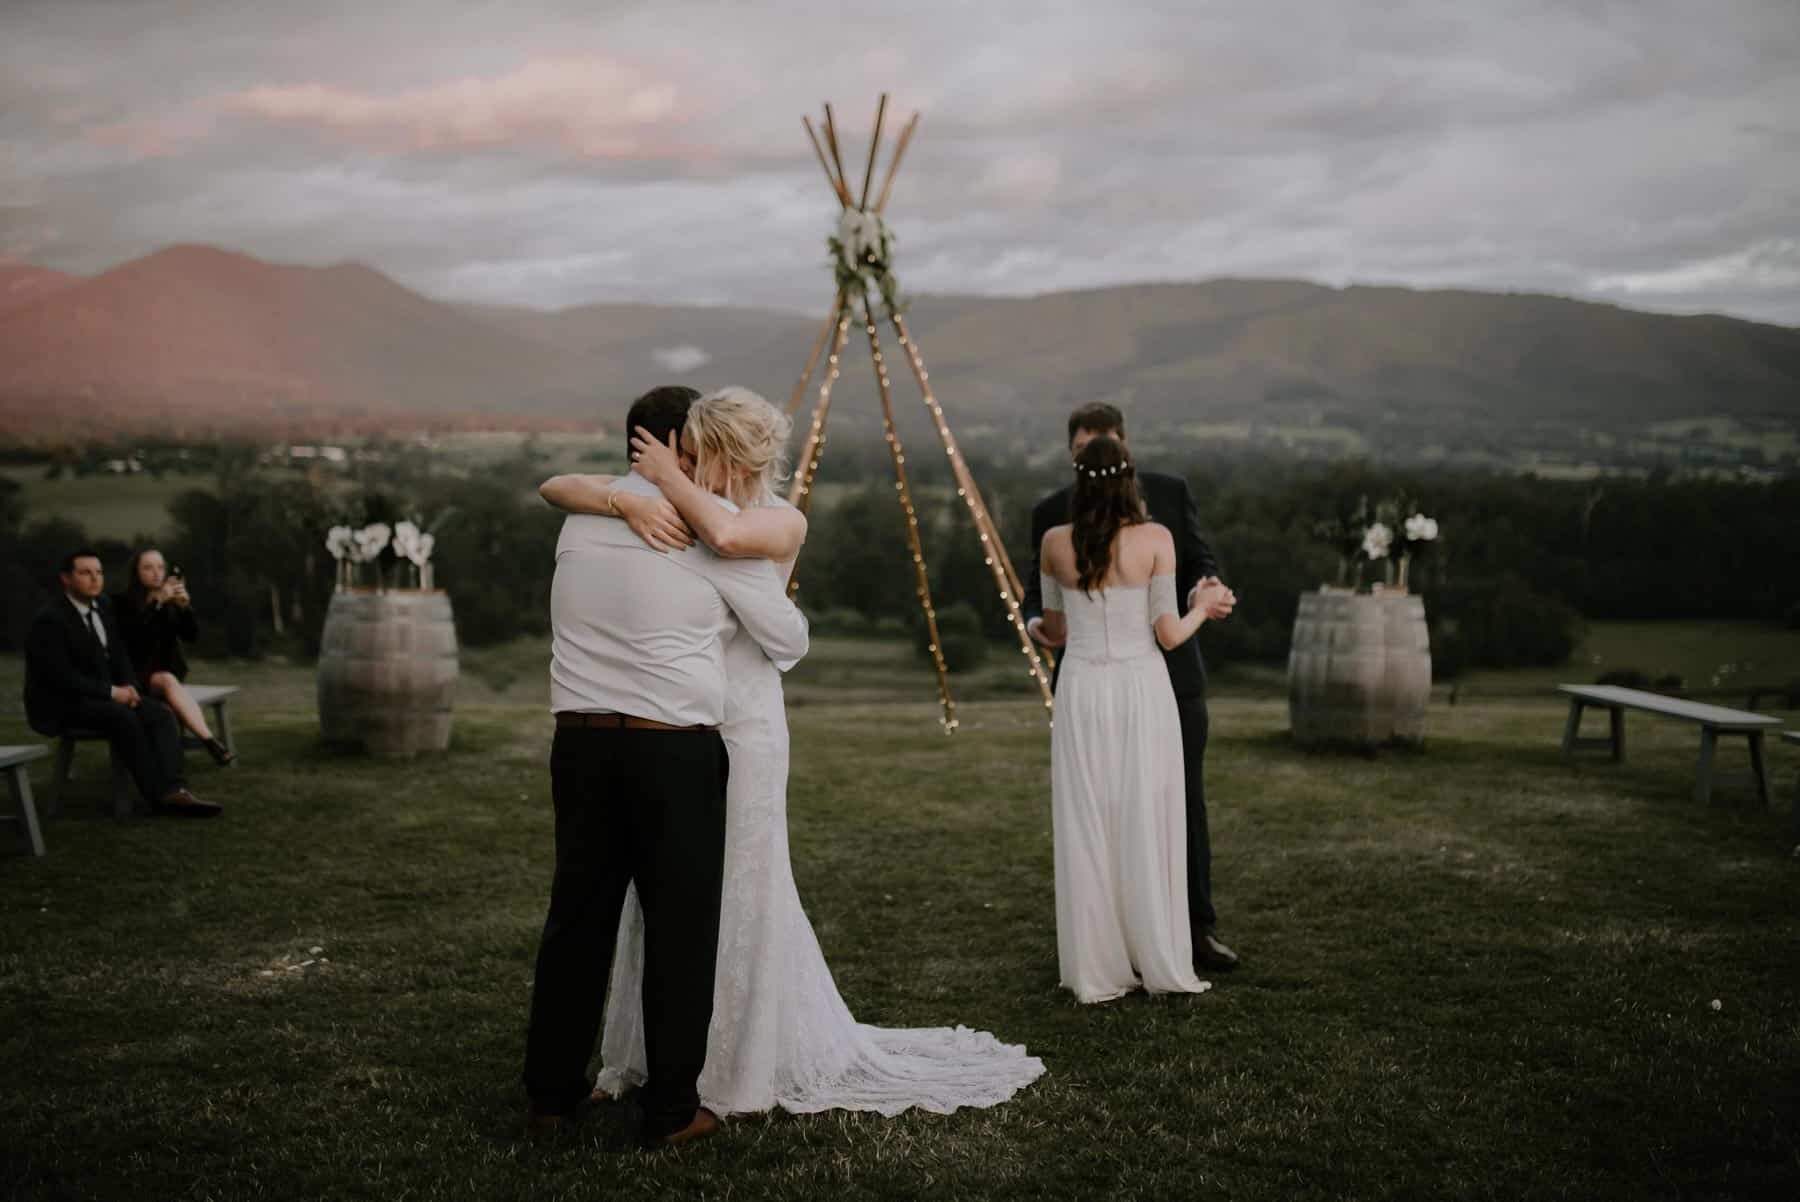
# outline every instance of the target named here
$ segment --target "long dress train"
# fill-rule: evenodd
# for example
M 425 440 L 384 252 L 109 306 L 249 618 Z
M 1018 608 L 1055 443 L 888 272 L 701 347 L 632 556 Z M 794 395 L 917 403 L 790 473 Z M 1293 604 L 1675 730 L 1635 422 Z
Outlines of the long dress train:
M 785 815 L 789 746 L 780 674 L 741 632 L 726 645 L 728 693 L 723 734 L 730 757 L 725 868 L 713 1016 L 699 1089 L 704 1104 L 721 1115 L 777 1108 L 800 1114 L 841 1108 L 893 1115 L 914 1107 L 938 1113 L 1001 1104 L 1045 1072 L 1041 1061 L 987 1033 L 960 1026 L 944 1028 L 880 1028 L 856 1022 L 837 990 L 798 894 L 791 868 Z M 646 1078 L 642 1023 L 643 917 L 634 892 L 627 899 L 612 973 L 602 1044 L 601 1087 L 616 1095 Z

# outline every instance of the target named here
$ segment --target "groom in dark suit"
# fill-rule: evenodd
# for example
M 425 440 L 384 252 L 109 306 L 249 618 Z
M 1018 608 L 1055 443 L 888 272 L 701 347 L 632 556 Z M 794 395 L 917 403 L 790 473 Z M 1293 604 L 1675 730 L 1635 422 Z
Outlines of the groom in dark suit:
M 196 798 L 186 787 L 181 754 L 180 731 L 172 712 L 160 700 L 140 695 L 124 638 L 104 597 L 104 571 L 97 553 L 82 549 L 65 557 L 60 574 L 61 594 L 35 616 L 27 637 L 24 701 L 29 724 L 38 733 L 55 738 L 70 729 L 96 730 L 104 735 L 130 771 L 138 790 L 156 814 L 212 818 L 222 807 Z
M 1203 763 L 1209 727 L 1206 700 L 1206 673 L 1196 638 L 1164 654 L 1178 706 L 1183 742 L 1186 792 L 1188 896 L 1196 972 L 1227 971 L 1238 965 L 1238 955 L 1216 937 L 1217 917 L 1212 901 L 1210 840 L 1204 786 Z M 1182 613 L 1191 608 L 1194 591 L 1201 581 L 1219 576 L 1219 564 L 1200 530 L 1197 506 L 1186 483 L 1178 477 L 1139 470 L 1137 476 L 1150 519 L 1170 529 L 1177 549 L 1177 592 Z M 1039 557 L 1044 536 L 1050 528 L 1069 522 L 1071 483 L 1042 499 L 1032 511 L 1032 568 L 1027 580 L 1024 610 L 1032 636 L 1043 642 L 1039 624 L 1043 613 Z M 1124 415 L 1114 406 L 1098 402 L 1077 408 L 1067 421 L 1070 458 L 1095 436 L 1107 435 L 1126 441 Z

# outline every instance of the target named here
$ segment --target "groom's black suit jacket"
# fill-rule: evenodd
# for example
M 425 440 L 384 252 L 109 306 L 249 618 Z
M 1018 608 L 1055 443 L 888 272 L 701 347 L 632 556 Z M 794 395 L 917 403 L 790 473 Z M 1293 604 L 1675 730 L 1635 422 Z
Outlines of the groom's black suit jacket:
M 1140 490 L 1152 520 L 1168 528 L 1173 536 L 1177 557 L 1177 605 L 1185 614 L 1189 593 L 1201 578 L 1220 575 L 1219 563 L 1201 531 L 1197 505 L 1185 481 L 1176 476 L 1140 471 L 1138 475 Z M 1055 526 L 1069 522 L 1070 485 L 1042 499 L 1032 510 L 1031 574 L 1024 582 L 1026 590 L 1024 609 L 1027 620 L 1043 613 L 1041 585 L 1041 549 L 1044 535 Z M 1206 674 L 1197 639 L 1191 639 L 1165 656 L 1173 689 L 1178 697 L 1196 697 L 1205 693 Z

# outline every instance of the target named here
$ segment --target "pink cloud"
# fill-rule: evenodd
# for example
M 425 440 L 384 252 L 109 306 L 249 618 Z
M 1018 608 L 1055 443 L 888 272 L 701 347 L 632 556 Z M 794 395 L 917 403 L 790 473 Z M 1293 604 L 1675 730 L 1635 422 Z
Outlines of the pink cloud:
M 483 77 L 470 76 L 388 94 L 374 93 L 316 83 L 262 86 L 221 98 L 220 109 L 238 117 L 312 129 L 324 136 L 371 150 L 410 152 L 473 150 L 514 145 L 547 145 L 583 157 L 670 157 L 691 152 L 674 135 L 697 114 L 696 99 L 663 73 L 635 63 L 604 56 L 533 57 L 507 73 Z
M 209 108 L 201 108 L 186 113 L 86 127 L 82 132 L 85 139 L 96 145 L 125 151 L 135 158 L 159 158 L 173 154 L 186 144 L 204 137 L 211 132 L 216 119 Z

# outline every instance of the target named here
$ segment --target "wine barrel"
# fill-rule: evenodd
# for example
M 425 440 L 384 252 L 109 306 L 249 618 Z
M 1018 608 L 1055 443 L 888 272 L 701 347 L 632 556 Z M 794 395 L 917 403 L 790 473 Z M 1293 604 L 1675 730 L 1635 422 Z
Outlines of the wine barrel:
M 1422 740 L 1431 679 L 1429 648 L 1422 598 L 1396 595 L 1360 595 L 1334 590 L 1302 594 L 1296 617 L 1288 668 L 1290 722 L 1294 738 L 1304 744 L 1343 744 L 1370 747 L 1395 739 Z
M 360 745 L 374 755 L 401 757 L 446 750 L 450 738 L 454 689 L 460 670 L 451 601 L 443 591 L 382 591 L 347 590 L 334 593 L 325 623 L 318 666 L 317 699 L 322 735 L 330 742 Z
M 1385 702 L 1391 714 L 1391 738 L 1409 742 L 1420 742 L 1424 739 L 1426 714 L 1432 682 L 1432 667 L 1429 636 L 1423 600 L 1415 595 L 1384 595 L 1376 596 L 1384 614 L 1385 628 L 1386 670 L 1384 685 Z

